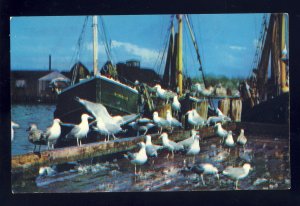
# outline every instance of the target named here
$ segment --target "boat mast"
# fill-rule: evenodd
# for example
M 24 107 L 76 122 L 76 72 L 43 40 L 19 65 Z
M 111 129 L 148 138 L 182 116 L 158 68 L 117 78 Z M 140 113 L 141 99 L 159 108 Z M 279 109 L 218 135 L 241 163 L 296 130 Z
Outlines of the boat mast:
M 177 50 L 178 54 L 177 63 L 177 71 L 178 87 L 178 91 L 180 97 L 182 94 L 182 87 L 183 81 L 182 66 L 183 68 L 182 59 L 182 15 L 178 14 L 179 15 L 176 15 L 178 22 L 178 43 Z
M 98 72 L 98 29 L 97 20 L 97 16 L 93 16 L 93 68 L 94 76 L 96 76 Z
M 289 91 L 289 89 L 287 85 L 286 84 L 286 64 L 283 60 L 287 58 L 286 50 L 285 34 L 286 30 L 285 19 L 285 14 L 282 14 L 281 17 L 281 51 L 281 70 L 281 91 L 284 93 Z

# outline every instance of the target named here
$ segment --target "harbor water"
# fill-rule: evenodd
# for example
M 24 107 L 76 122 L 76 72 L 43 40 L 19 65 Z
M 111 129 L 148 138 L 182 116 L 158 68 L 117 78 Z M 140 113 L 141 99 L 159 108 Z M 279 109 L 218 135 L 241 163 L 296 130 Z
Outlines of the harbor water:
M 141 171 L 138 175 L 134 175 L 134 167 L 122 154 L 106 157 L 102 157 L 60 165 L 49 165 L 48 172 L 34 171 L 34 175 L 29 177 L 17 177 L 12 179 L 12 191 L 15 193 L 29 193 L 36 192 L 49 193 L 72 192 L 120 192 L 143 191 L 200 191 L 223 190 L 234 190 L 234 182 L 230 179 L 221 174 L 219 183 L 215 176 L 209 175 L 204 175 L 205 185 L 203 185 L 200 176 L 190 171 L 189 168 L 195 164 L 206 163 L 210 163 L 217 167 L 219 171 L 223 171 L 227 166 L 242 166 L 245 162 L 249 162 L 253 169 L 245 179 L 239 181 L 239 188 L 243 190 L 259 190 L 264 189 L 269 190 L 286 189 L 290 189 L 290 170 L 289 139 L 287 133 L 285 138 L 271 135 L 247 135 L 247 130 L 244 131 L 248 139 L 245 154 L 242 147 L 236 147 L 231 150 L 229 155 L 225 156 L 217 156 L 226 149 L 220 146 L 220 139 L 217 137 L 205 138 L 200 141 L 200 145 L 201 149 L 200 154 L 196 156 L 195 163 L 193 163 L 192 158 L 187 156 L 183 153 L 175 153 L 175 158 L 166 158 L 168 152 L 164 150 L 160 151 L 157 158 L 150 158 L 145 165 L 136 168 Z M 38 124 L 39 128 L 43 130 L 47 128 L 51 123 L 55 106 L 51 105 L 12 105 L 12 120 L 19 124 L 21 128 L 15 129 L 15 137 L 12 143 L 12 155 L 23 154 L 32 151 L 33 147 L 27 140 L 27 132 L 25 131 L 30 122 Z M 235 141 L 240 131 L 233 131 Z

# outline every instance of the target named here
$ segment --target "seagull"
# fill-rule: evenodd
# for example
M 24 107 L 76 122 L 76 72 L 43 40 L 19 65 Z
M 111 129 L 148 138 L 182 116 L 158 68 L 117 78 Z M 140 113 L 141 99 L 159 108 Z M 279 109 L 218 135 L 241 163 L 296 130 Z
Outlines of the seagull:
M 162 142 L 164 147 L 168 149 L 168 150 L 172 152 L 172 159 L 174 156 L 174 151 L 176 151 L 183 150 L 184 148 L 183 146 L 175 142 L 168 139 L 168 134 L 164 132 L 159 138 L 162 138 Z M 169 155 L 168 153 L 167 158 Z
M 228 132 L 224 129 L 222 128 L 221 123 L 217 123 L 214 127 L 215 128 L 215 132 L 218 137 L 222 138 L 220 141 L 221 143 L 224 142 L 225 137 L 227 137 Z
M 231 119 L 231 118 L 223 114 L 219 108 L 218 109 L 217 107 L 216 112 L 219 118 L 220 116 L 222 119 L 222 123 L 229 122 L 233 121 Z
M 182 123 L 178 121 L 178 120 L 173 117 L 172 116 L 170 110 L 167 110 L 166 113 L 166 120 L 167 120 L 170 127 L 171 127 L 171 131 L 173 131 L 173 127 L 181 127 L 182 129 Z
M 114 135 L 125 130 L 122 130 L 121 126 L 125 125 L 137 119 L 140 116 L 137 114 L 133 114 L 122 116 L 111 116 L 108 112 L 106 108 L 106 107 L 99 103 L 94 103 L 87 100 L 81 99 L 77 97 L 75 97 L 75 101 L 76 101 L 83 105 L 86 109 L 88 111 L 94 116 L 96 120 L 92 123 L 90 124 L 98 123 L 93 128 L 98 132 L 101 134 L 106 135 L 109 137 L 111 134 L 115 139 Z
M 203 88 L 200 92 L 203 96 L 208 97 L 206 96 L 211 96 L 214 91 L 214 88 L 213 87 L 209 87 L 209 89 Z
M 191 137 L 188 138 L 184 140 L 177 142 L 178 144 L 183 145 L 184 148 L 188 148 L 193 144 L 194 140 L 194 137 L 199 133 L 195 130 L 192 130 L 192 134 Z
M 82 114 L 81 117 L 81 123 L 77 125 L 74 125 L 73 129 L 66 135 L 66 138 L 70 138 L 72 137 L 77 139 L 77 146 L 81 146 L 81 139 L 85 137 L 87 137 L 87 135 L 89 131 L 89 126 L 88 119 L 92 119 L 92 117 L 86 114 Z
M 248 176 L 250 170 L 252 169 L 250 164 L 249 163 L 246 163 L 242 166 L 244 167 L 234 167 L 230 166 L 226 168 L 223 172 L 223 174 L 236 181 L 235 184 L 235 188 L 237 191 L 238 187 L 238 181 L 242 179 L 243 179 Z
M 156 96 L 164 100 L 167 100 L 167 102 L 166 102 L 167 104 L 169 99 L 174 97 L 176 95 L 173 92 L 162 89 L 160 85 L 158 84 L 153 87 L 156 89 Z
M 188 155 L 192 155 L 194 156 L 193 159 L 193 164 L 195 161 L 195 155 L 199 154 L 200 150 L 200 148 L 199 141 L 200 137 L 199 135 L 195 135 L 194 137 L 194 141 L 193 142 L 189 147 L 186 154 Z
M 212 160 L 216 162 L 222 162 L 227 159 L 228 155 L 229 157 L 229 152 L 224 150 L 224 151 L 219 152 L 216 156 L 212 157 Z
M 152 144 L 151 140 L 151 136 L 150 135 L 146 135 L 146 152 L 149 157 L 155 157 L 153 156 L 157 157 L 158 156 L 157 151 L 158 150 L 162 149 L 163 147 L 163 146 Z
M 117 134 L 123 131 L 125 131 L 119 126 L 121 125 L 113 121 L 111 122 L 105 122 L 101 119 L 99 117 L 96 121 L 96 126 L 93 126 L 93 129 L 99 133 L 103 135 L 108 136 L 108 142 L 110 136 L 113 136 L 114 139 L 118 139 L 115 136 L 115 134 Z M 106 139 L 105 140 L 106 142 Z
M 179 101 L 178 100 L 178 96 L 177 95 L 173 97 L 173 101 L 171 107 L 172 105 L 172 110 L 175 111 L 176 115 L 178 115 L 178 111 L 179 113 L 181 109 L 181 105 Z
M 247 143 L 247 139 L 244 134 L 244 129 L 241 129 L 240 132 L 240 134 L 237 139 L 237 143 L 243 146 L 244 150 L 245 148 L 245 144 Z
M 143 135 L 146 135 L 147 131 L 155 126 L 152 122 L 153 121 L 147 118 L 142 118 L 128 124 L 130 126 L 135 130 L 137 130 L 137 136 L 139 136 L 140 132 L 144 132 Z
M 232 131 L 229 131 L 226 138 L 224 144 L 225 142 L 225 145 L 229 147 L 229 151 L 230 153 L 230 148 L 235 146 L 234 139 L 233 141 Z
M 188 114 L 188 120 L 189 124 L 193 125 L 195 130 L 195 127 L 197 127 L 205 125 L 205 120 L 199 115 L 195 109 L 191 109 L 193 110 L 189 110 L 186 114 Z
M 136 171 L 136 165 L 142 165 L 146 162 L 148 158 L 147 157 L 146 150 L 146 146 L 144 142 L 140 142 L 137 144 L 141 147 L 139 151 L 140 152 L 135 153 L 127 152 L 127 154 L 124 154 L 124 157 L 128 159 L 131 163 L 135 165 L 135 174 L 137 174 Z
M 11 141 L 13 141 L 14 137 L 14 129 L 12 128 L 19 128 L 19 124 L 15 123 L 16 122 L 11 121 Z
M 36 124 L 30 124 L 29 128 L 27 129 L 28 133 L 28 138 L 29 142 L 30 142 L 35 145 L 34 146 L 33 152 L 35 152 L 36 146 L 37 145 L 39 145 L 39 150 L 40 152 L 41 145 L 45 145 L 46 144 L 46 140 L 42 134 L 44 133 L 42 131 L 38 129 Z
M 208 118 L 206 122 L 207 126 L 215 125 L 220 122 L 221 124 L 223 122 L 223 118 L 218 116 L 212 116 Z
M 204 186 L 206 185 L 204 181 L 204 174 L 208 174 L 215 175 L 218 179 L 219 181 L 219 174 L 218 169 L 211 164 L 209 163 L 205 163 L 198 165 L 194 165 L 190 170 L 195 173 L 196 173 L 201 176 L 201 179 Z
M 163 127 L 167 127 L 169 126 L 169 122 L 165 119 L 161 117 L 158 116 L 158 112 L 155 111 L 153 114 L 153 120 L 157 127 L 160 128 L 159 134 L 161 134 Z
M 60 119 L 57 119 L 57 118 L 53 120 L 53 122 L 52 126 L 47 128 L 46 132 L 43 134 L 46 139 L 48 143 L 48 151 L 50 148 L 50 144 L 52 147 L 52 149 L 54 149 L 54 145 L 59 137 L 60 137 L 61 133 L 61 128 L 60 123 L 61 123 Z

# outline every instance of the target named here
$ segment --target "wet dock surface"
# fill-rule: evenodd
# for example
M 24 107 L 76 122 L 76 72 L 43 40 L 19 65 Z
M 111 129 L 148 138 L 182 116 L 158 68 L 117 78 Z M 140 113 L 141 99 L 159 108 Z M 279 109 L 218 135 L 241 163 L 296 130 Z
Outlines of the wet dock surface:
M 207 138 L 200 141 L 200 145 L 201 149 L 200 154 L 196 156 L 195 163 L 192 162 L 193 157 L 186 156 L 184 153 L 175 153 L 175 158 L 165 158 L 168 153 L 165 149 L 159 152 L 158 158 L 150 158 L 145 165 L 138 166 L 137 170 L 141 169 L 141 173 L 134 176 L 134 166 L 120 154 L 109 158 L 96 158 L 70 164 L 52 166 L 55 172 L 48 175 L 39 175 L 37 170 L 35 176 L 30 178 L 12 178 L 12 189 L 14 193 L 41 192 L 49 193 L 62 192 L 122 192 L 145 191 L 199 191 L 230 190 L 234 190 L 234 182 L 220 173 L 220 183 L 213 175 L 204 175 L 206 186 L 203 185 L 199 176 L 188 169 L 192 164 L 211 163 L 217 167 L 220 172 L 228 166 L 241 166 L 246 162 L 250 162 L 253 169 L 245 179 L 239 181 L 239 188 L 243 190 L 280 189 L 286 189 L 290 188 L 290 176 L 289 137 L 285 138 L 267 135 L 249 135 L 246 134 L 248 141 L 245 154 L 242 148 L 237 146 L 230 151 L 230 155 L 223 159 L 217 155 L 227 149 L 220 147 L 220 139 L 216 137 Z M 238 136 L 237 131 L 233 138 Z

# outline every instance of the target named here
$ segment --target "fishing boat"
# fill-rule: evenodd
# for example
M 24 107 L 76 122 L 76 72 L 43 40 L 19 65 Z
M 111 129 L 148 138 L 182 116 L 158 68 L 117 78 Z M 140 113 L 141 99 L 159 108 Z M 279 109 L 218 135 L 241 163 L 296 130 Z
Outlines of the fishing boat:
M 263 15 L 262 31 L 261 29 L 259 42 L 262 43 L 258 45 L 253 62 L 253 69 L 249 78 L 240 85 L 241 95 L 243 99 L 242 121 L 280 123 L 287 124 L 289 121 L 289 92 L 288 69 L 288 59 L 287 28 L 287 15 L 283 13 L 280 14 L 276 13 L 270 14 L 269 21 L 267 15 Z
M 80 115 L 86 110 L 74 99 L 77 97 L 91 101 L 103 104 L 111 114 L 115 115 L 138 114 L 138 99 L 139 93 L 137 89 L 133 88 L 133 85 L 124 84 L 110 77 L 100 74 L 98 67 L 98 17 L 93 15 L 93 74 L 85 76 L 85 79 L 79 79 L 70 86 L 61 91 L 58 95 L 56 109 L 54 113 L 55 118 L 60 118 L 63 122 L 76 123 L 80 123 Z M 79 73 L 79 67 L 75 67 L 73 71 L 74 75 L 73 76 Z

